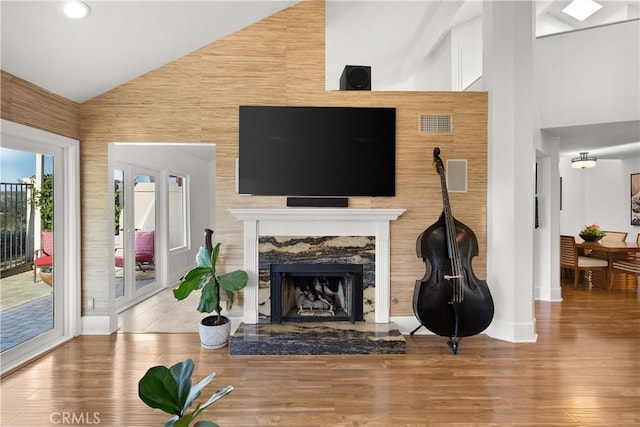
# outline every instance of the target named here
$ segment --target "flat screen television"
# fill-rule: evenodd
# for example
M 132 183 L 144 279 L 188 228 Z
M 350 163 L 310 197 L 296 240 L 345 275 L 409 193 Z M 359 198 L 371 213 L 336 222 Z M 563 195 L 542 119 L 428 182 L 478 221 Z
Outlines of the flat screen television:
M 299 196 L 376 196 L 387 197 L 395 195 L 396 108 L 375 107 L 305 107 L 283 106 L 239 106 L 239 153 L 238 188 L 240 194 Z

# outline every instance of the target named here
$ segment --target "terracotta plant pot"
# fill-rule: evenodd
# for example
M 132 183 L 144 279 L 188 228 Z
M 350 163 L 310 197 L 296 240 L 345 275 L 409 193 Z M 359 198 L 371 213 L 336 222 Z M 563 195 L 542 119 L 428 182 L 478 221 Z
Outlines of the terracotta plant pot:
M 52 272 L 45 272 L 41 271 L 40 270 L 39 275 L 42 281 L 46 284 L 50 286 L 52 286 L 53 282 L 53 277 Z

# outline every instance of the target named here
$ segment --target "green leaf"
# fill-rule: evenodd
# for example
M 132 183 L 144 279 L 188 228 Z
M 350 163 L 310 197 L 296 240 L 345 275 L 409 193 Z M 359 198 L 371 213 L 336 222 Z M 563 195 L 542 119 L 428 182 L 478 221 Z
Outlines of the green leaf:
M 179 414 L 182 407 L 179 401 L 178 394 L 178 386 L 174 377 L 168 368 L 161 366 L 157 366 L 149 369 L 138 383 L 138 393 L 141 400 L 150 407 L 160 409 L 165 412 L 171 414 Z
M 212 251 L 211 258 L 211 264 L 214 276 L 216 273 L 216 265 L 220 250 L 221 244 L 222 243 L 217 243 L 214 247 Z
M 205 409 L 209 406 L 211 405 L 221 398 L 228 394 L 232 392 L 234 388 L 230 385 L 227 386 L 219 390 L 210 397 L 208 401 L 203 404 L 200 409 L 200 411 L 204 410 Z
M 195 408 L 191 413 L 187 413 L 188 409 L 200 396 L 203 389 L 215 378 L 216 372 L 211 373 L 192 386 L 191 379 L 194 369 L 194 363 L 192 359 L 186 359 L 185 361 L 177 363 L 169 368 L 162 366 L 157 366 L 149 369 L 139 383 L 139 396 L 150 407 L 160 409 L 173 415 L 163 426 L 168 427 L 187 427 L 208 407 L 234 389 L 230 385 L 219 390 L 215 393 L 203 404 L 197 404 Z M 216 423 L 209 421 L 196 422 L 194 427 L 219 427 Z M 178 407 L 179 402 L 182 406 Z
M 183 281 L 188 281 L 200 279 L 207 276 L 211 276 L 212 272 L 211 268 L 205 267 L 196 267 L 188 271 L 186 275 L 184 276 Z
M 202 289 L 201 296 L 197 310 L 202 313 L 210 313 L 214 311 L 218 312 L 220 311 L 219 302 L 219 294 L 218 292 L 219 288 L 214 279 L 211 279 Z
M 216 375 L 215 371 L 194 385 L 191 390 L 188 398 L 189 404 L 199 397 L 203 388 L 211 382 L 215 377 Z
M 174 427 L 176 424 L 180 419 L 181 418 L 177 415 L 174 416 L 167 421 L 166 420 L 164 427 Z
M 185 416 L 177 420 L 173 425 L 173 427 L 188 427 L 195 417 L 193 413 Z
M 219 275 L 218 280 L 222 288 L 228 291 L 234 292 L 242 289 L 246 286 L 248 279 L 248 275 L 245 271 L 241 270 L 236 270 L 229 273 Z
M 210 270 L 206 268 L 198 267 L 187 273 L 178 287 L 173 290 L 174 297 L 178 300 L 183 300 L 187 298 L 192 291 L 202 289 L 208 282 L 213 280 L 213 276 L 210 275 Z
M 186 359 L 185 361 L 177 363 L 169 369 L 175 380 L 177 385 L 177 389 L 178 403 L 181 409 L 180 413 L 183 415 L 196 397 L 189 400 L 190 396 L 190 390 L 192 389 L 191 382 L 191 378 L 194 368 L 194 362 L 190 359 Z
M 206 247 L 202 246 L 201 246 L 196 256 L 196 265 L 199 267 L 205 267 L 209 269 L 213 268 L 212 267 L 211 258 L 209 253 Z
M 201 405 L 194 411 L 192 415 L 192 419 L 194 419 L 202 412 L 208 407 L 214 403 L 221 398 L 230 393 L 233 389 L 231 385 L 219 390 L 210 397 L 208 401 Z
M 233 305 L 235 296 L 234 292 L 224 289 L 224 293 L 225 293 L 228 304 L 227 309 L 229 309 L 233 308 Z

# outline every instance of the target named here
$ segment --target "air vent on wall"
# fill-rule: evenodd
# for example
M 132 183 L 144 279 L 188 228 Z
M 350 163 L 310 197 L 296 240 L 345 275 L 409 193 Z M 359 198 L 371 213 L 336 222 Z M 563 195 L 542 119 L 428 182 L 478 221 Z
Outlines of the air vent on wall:
M 420 114 L 419 119 L 419 134 L 432 133 L 452 133 L 452 117 L 449 115 L 440 115 Z

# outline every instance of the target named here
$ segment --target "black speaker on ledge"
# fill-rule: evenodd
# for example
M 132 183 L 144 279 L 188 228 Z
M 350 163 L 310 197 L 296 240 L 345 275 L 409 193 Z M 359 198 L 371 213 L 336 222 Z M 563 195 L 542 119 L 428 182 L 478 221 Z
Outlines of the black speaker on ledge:
M 287 197 L 287 206 L 290 207 L 348 207 L 348 198 L 346 197 Z
M 371 66 L 360 66 L 346 65 L 340 78 L 340 90 L 371 90 Z

